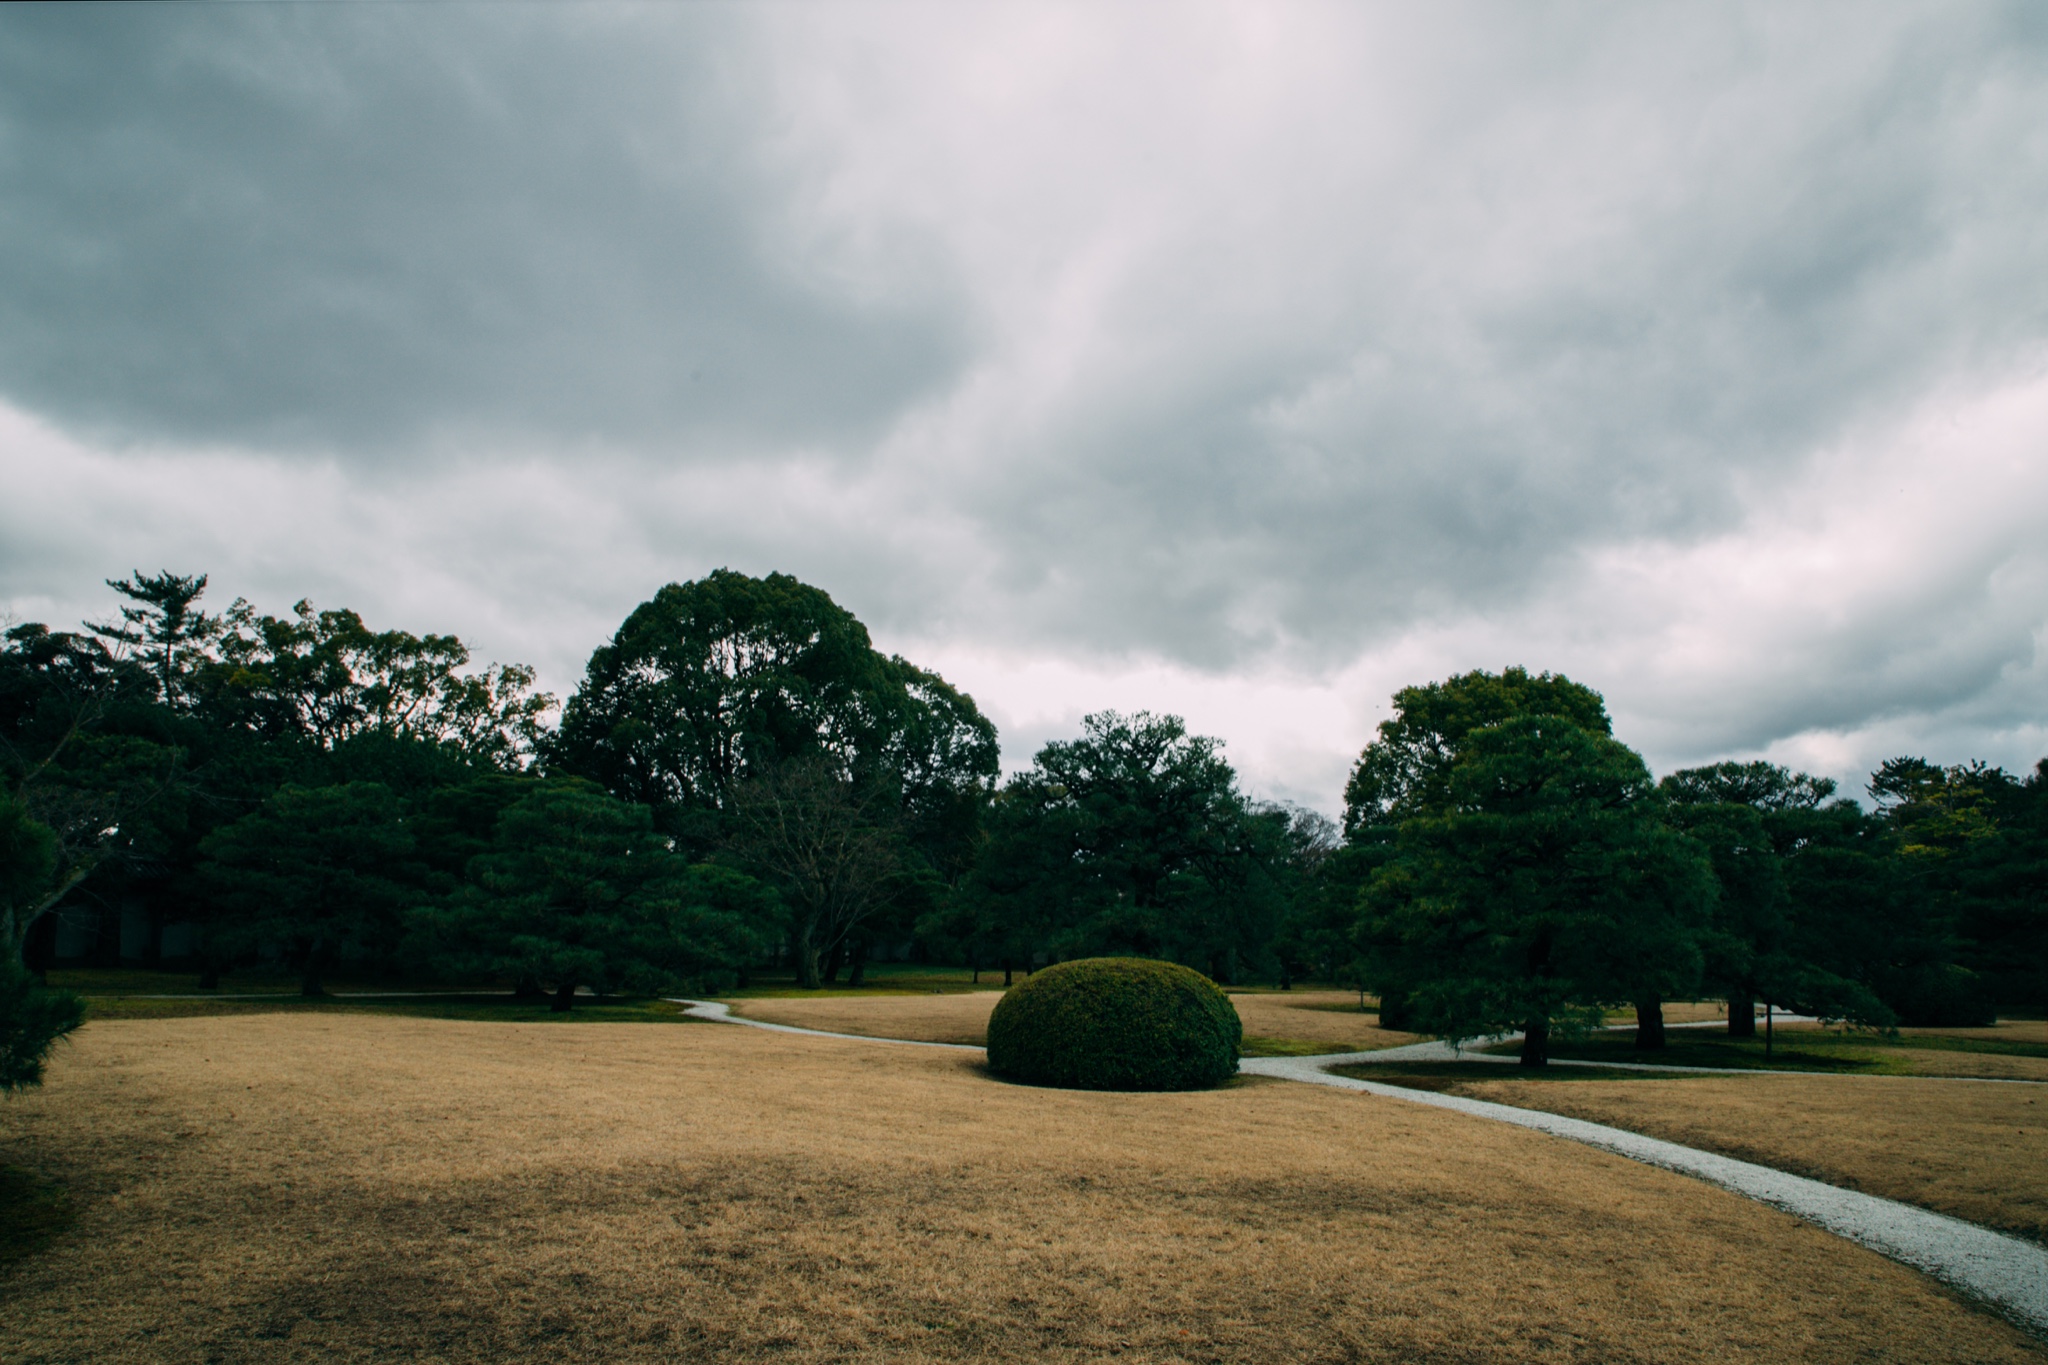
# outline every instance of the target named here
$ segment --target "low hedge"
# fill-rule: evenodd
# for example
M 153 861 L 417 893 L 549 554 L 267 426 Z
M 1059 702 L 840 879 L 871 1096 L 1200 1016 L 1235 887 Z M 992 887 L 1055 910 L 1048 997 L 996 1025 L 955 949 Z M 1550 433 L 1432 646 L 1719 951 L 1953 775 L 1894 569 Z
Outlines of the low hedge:
M 1185 1090 L 1214 1086 L 1236 1073 L 1242 1029 L 1237 1013 L 1224 993 L 1208 977 L 1171 962 L 1130 958 L 1098 958 L 1066 962 L 1040 970 L 1007 992 L 992 1013 L 986 1033 L 990 1070 L 1009 1079 L 1040 1085 L 1105 1090 Z

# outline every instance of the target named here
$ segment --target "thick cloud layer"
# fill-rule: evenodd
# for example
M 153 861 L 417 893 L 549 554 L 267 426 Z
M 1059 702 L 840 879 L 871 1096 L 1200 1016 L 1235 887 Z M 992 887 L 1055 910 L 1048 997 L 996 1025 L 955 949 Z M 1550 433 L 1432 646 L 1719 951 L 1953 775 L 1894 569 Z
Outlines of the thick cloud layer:
M 1226 738 L 1257 787 L 1327 805 L 1393 687 L 1473 666 L 1559 667 L 1606 690 L 1628 737 L 1662 765 L 1761 752 L 1845 776 L 1893 751 L 2028 764 L 2048 745 L 2048 557 L 2038 548 L 2048 477 L 2048 25 L 2031 6 L 1835 7 L 846 6 L 817 8 L 190 7 L 0 12 L 0 449 L 15 496 L 0 517 L 0 598 L 28 617 L 102 609 L 89 585 L 135 566 L 198 568 L 275 606 L 304 591 L 535 661 L 565 687 L 590 646 L 659 583 L 721 565 L 794 571 L 832 590 L 893 646 L 939 664 L 1004 720 L 1014 761 L 1098 704 L 1176 709 Z

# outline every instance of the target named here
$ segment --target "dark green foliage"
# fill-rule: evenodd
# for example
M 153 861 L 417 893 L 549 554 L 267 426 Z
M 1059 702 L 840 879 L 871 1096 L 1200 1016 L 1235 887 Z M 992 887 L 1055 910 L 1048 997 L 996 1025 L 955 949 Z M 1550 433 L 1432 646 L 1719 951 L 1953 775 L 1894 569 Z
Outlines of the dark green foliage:
M 1376 739 L 1364 750 L 1346 786 L 1345 834 L 1356 839 L 1375 826 L 1389 831 L 1406 818 L 1442 807 L 1447 799 L 1451 772 L 1465 738 L 1474 732 L 1522 716 L 1560 717 L 1593 734 L 1608 735 L 1612 730 L 1601 696 L 1591 689 L 1549 672 L 1532 676 L 1524 668 L 1510 667 L 1498 675 L 1476 671 L 1422 686 L 1405 688 L 1394 695 L 1394 716 L 1378 725 Z
M 25 803 L 0 790 L 0 904 L 10 931 L 20 913 L 41 900 L 48 890 L 57 870 L 57 840 L 52 831 L 32 817 Z M 15 946 L 11 931 L 5 942 L 10 950 Z
M 58 1040 L 78 1027 L 84 1016 L 84 1001 L 72 992 L 44 988 L 11 952 L 0 959 L 0 1093 L 16 1091 L 40 1084 L 45 1060 Z
M 1291 828 L 1286 812 L 1255 810 L 1237 792 L 1235 775 L 1214 739 L 1189 735 L 1179 717 L 1103 712 L 1084 718 L 1081 738 L 1046 745 L 1030 770 L 1011 779 L 990 811 L 989 838 L 969 891 L 987 910 L 998 957 L 1028 964 L 1037 953 L 1060 957 L 1118 951 L 1202 963 L 1219 979 L 1230 980 L 1264 957 L 1284 910 L 1290 884 Z
M 593 784 L 566 778 L 540 784 L 499 816 L 491 850 L 472 860 L 469 886 L 444 905 L 419 908 L 412 914 L 414 952 L 453 974 L 480 974 L 536 983 L 553 991 L 557 1010 L 569 1010 L 578 986 L 650 993 L 681 987 L 720 986 L 770 944 L 780 926 L 778 904 L 768 890 L 737 870 L 712 864 L 691 864 L 673 851 L 671 839 L 654 831 L 647 807 L 617 800 Z
M 781 573 L 758 579 L 723 568 L 694 583 L 668 585 L 632 612 L 611 641 L 592 653 L 583 683 L 566 707 L 550 752 L 555 767 L 599 782 L 622 798 L 651 806 L 687 834 L 692 814 L 722 809 L 737 782 L 789 762 L 822 756 L 856 783 L 886 780 L 939 806 L 931 817 L 943 826 L 946 799 L 993 777 L 997 765 L 994 730 L 966 698 L 934 676 L 873 650 L 865 626 L 820 590 Z
M 1991 836 L 1976 843 L 1955 870 L 1960 964 L 1975 973 L 1986 996 L 1999 1003 L 2039 1010 L 2048 1007 L 2048 759 L 2043 759 L 2025 781 L 2005 781 L 1992 787 L 1995 828 Z
M 25 925 L 23 911 L 39 905 L 46 896 L 58 869 L 57 840 L 51 831 L 31 817 L 24 803 L 0 790 L 0 931 L 0 1033 L 0 1094 L 40 1084 L 44 1062 L 56 1041 L 77 1027 L 83 1018 L 83 1002 L 72 993 L 46 989 L 22 963 L 16 925 Z
M 792 915 L 792 949 L 805 985 L 819 984 L 822 967 L 850 951 L 857 962 L 876 933 L 902 934 L 921 914 L 928 918 L 972 865 L 999 761 L 995 730 L 967 698 L 936 675 L 874 650 L 864 625 L 819 590 L 781 573 L 758 579 L 723 568 L 696 582 L 668 585 L 629 615 L 612 640 L 595 651 L 550 746 L 550 771 L 584 777 L 655 811 L 656 824 L 693 855 L 731 857 L 780 888 Z M 839 834 L 853 857 L 829 852 Z
M 1211 1087 L 1236 1074 L 1242 1025 L 1228 998 L 1213 982 L 1188 968 L 1150 959 L 1098 958 L 1065 962 L 1040 971 L 1007 992 L 990 1017 L 987 1036 L 988 1066 L 997 1074 L 1030 1084 L 1101 1090 L 1183 1090 Z
M 254 813 L 210 835 L 202 844 L 201 885 L 224 913 L 219 935 L 229 945 L 249 950 L 268 943 L 283 946 L 300 970 L 304 994 L 320 994 L 323 974 L 337 963 L 387 960 L 397 944 L 402 906 L 417 892 L 420 878 L 403 803 L 382 784 L 360 782 L 321 788 L 283 787 Z
M 1895 1024 L 1895 1012 L 1879 998 L 1866 977 L 1871 965 L 1857 962 L 1845 939 L 1852 926 L 1835 921 L 1833 887 L 1816 885 L 1809 872 L 1832 859 L 1837 882 L 1848 866 L 1831 853 L 1868 821 L 1851 805 L 1828 802 L 1834 783 L 1762 762 L 1720 764 L 1676 772 L 1659 783 L 1670 821 L 1704 846 L 1712 859 L 1719 890 L 1711 925 L 1703 940 L 1706 988 L 1730 1001 L 1731 1032 L 1742 1037 L 1752 1031 L 1751 1014 L 1755 1003 L 1881 1028 Z M 1883 893 L 1865 883 L 1868 909 L 1883 903 Z M 1884 866 L 1858 868 L 1882 876 Z
M 1391 860 L 1375 872 L 1365 895 L 1366 933 L 1380 957 L 1384 982 L 1402 993 L 1421 1028 L 1460 1038 L 1523 1029 L 1525 1063 L 1540 1065 L 1553 1027 L 1574 1031 L 1595 1023 L 1601 1007 L 1654 995 L 1681 996 L 1695 981 L 1699 966 L 1696 942 L 1714 898 L 1711 866 L 1699 845 L 1663 825 L 1642 760 L 1618 742 L 1559 717 L 1528 716 L 1469 733 L 1461 742 L 1438 809 L 1403 821 Z

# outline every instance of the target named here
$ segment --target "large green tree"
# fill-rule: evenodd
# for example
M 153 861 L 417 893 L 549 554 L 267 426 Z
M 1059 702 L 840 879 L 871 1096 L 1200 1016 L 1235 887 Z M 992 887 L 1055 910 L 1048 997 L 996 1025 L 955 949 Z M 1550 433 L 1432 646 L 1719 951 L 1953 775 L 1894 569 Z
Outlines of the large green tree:
M 1553 1031 L 1591 1027 L 1607 1005 L 1683 989 L 1698 970 L 1696 937 L 1711 910 L 1714 888 L 1710 864 L 1700 847 L 1662 822 L 1647 769 L 1633 752 L 1607 736 L 1558 716 L 1526 716 L 1466 732 L 1432 803 L 1400 824 L 1393 858 L 1375 872 L 1365 895 L 1368 935 L 1383 957 L 1382 970 L 1404 986 L 1420 1026 L 1455 1038 L 1523 1031 L 1523 1065 L 1544 1065 Z
M 1029 770 L 1012 778 L 990 812 L 990 832 L 970 893 L 990 907 L 1004 958 L 1117 954 L 1176 958 L 1227 982 L 1264 954 L 1284 910 L 1289 829 L 1285 814 L 1265 818 L 1244 800 L 1218 740 L 1189 734 L 1180 717 L 1104 712 L 1085 717 L 1080 738 L 1046 744 Z
M 1382 722 L 1354 768 L 1345 789 L 1345 833 L 1354 839 L 1392 830 L 1409 817 L 1443 809 L 1449 798 L 1451 775 L 1466 737 L 1476 731 L 1524 716 L 1556 716 L 1598 735 L 1612 733 L 1601 694 L 1562 676 L 1510 667 L 1497 674 L 1477 670 L 1429 684 L 1403 688 L 1394 695 L 1392 717 Z
M 596 780 L 621 798 L 653 807 L 664 827 L 708 848 L 723 838 L 723 817 L 739 784 L 792 762 L 822 762 L 862 788 L 884 787 L 901 803 L 935 863 L 963 858 L 974 818 L 998 770 L 995 730 L 967 698 L 936 676 L 874 650 L 864 625 L 822 591 L 785 574 L 757 578 L 722 568 L 695 582 L 668 585 L 630 614 L 611 640 L 594 652 L 548 751 L 554 769 Z
M 383 784 L 359 782 L 319 788 L 284 787 L 249 815 L 210 834 L 201 846 L 200 881 L 224 912 L 220 932 L 227 943 L 247 951 L 273 945 L 284 950 L 299 970 L 303 995 L 321 995 L 325 973 L 338 964 L 389 961 L 400 934 L 401 913 L 406 903 L 420 894 L 422 880 L 403 802 Z
M 1728 762 L 1674 772 L 1658 784 L 1672 822 L 1708 849 L 1720 889 L 1710 930 L 1703 936 L 1706 987 L 1727 999 L 1730 1035 L 1754 1036 L 1754 1007 L 1759 1002 L 1880 1027 L 1894 1023 L 1893 1014 L 1866 985 L 1842 976 L 1807 954 L 1816 935 L 1802 923 L 1792 892 L 1791 863 L 1857 815 L 1852 810 L 1825 810 L 1835 784 L 1761 761 Z
M 579 989 L 650 991 L 729 984 L 732 974 L 766 949 L 780 930 L 780 908 L 772 892 L 738 870 L 710 863 L 691 863 L 674 851 L 672 838 L 655 831 L 648 807 L 618 800 L 595 785 L 573 779 L 548 781 L 502 811 L 490 850 L 472 860 L 467 889 L 444 903 L 423 905 L 411 914 L 415 951 L 451 971 L 488 974 L 535 983 L 552 992 L 554 1010 L 568 1012 Z
M 1360 986 L 1369 986 L 1379 994 L 1381 1023 L 1390 1028 L 1409 1028 L 1408 983 L 1398 978 L 1397 955 L 1371 940 L 1372 917 L 1358 918 L 1358 898 L 1373 875 L 1393 857 L 1396 838 L 1403 821 L 1426 815 L 1441 815 L 1449 808 L 1451 775 L 1468 737 L 1476 731 L 1523 716 L 1557 716 L 1601 736 L 1612 732 L 1600 693 L 1562 676 L 1510 667 L 1497 674 L 1478 669 L 1437 682 L 1402 688 L 1393 697 L 1392 715 L 1381 723 L 1355 765 L 1346 786 L 1343 825 L 1346 846 L 1324 871 L 1321 892 L 1331 918 L 1348 909 L 1360 949 L 1349 965 Z

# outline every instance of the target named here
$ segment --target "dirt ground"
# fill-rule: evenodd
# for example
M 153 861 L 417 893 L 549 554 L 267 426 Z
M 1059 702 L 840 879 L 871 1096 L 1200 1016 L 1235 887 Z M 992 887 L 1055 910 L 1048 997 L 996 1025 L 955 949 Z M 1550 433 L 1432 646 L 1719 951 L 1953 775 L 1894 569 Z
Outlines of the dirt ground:
M 802 999 L 780 998 L 747 1000 L 734 1003 L 734 1013 L 768 1022 L 864 1035 L 981 1045 L 984 1041 L 987 1020 L 1002 992 L 919 996 L 903 995 Z M 1239 994 L 1231 996 L 1248 1036 L 1317 1045 L 1324 1051 L 1369 1050 L 1418 1041 L 1418 1035 L 1379 1029 L 1375 1013 L 1358 1011 L 1356 993 L 1342 991 Z
M 767 1034 L 715 1024 L 538 1026 L 376 1017 L 270 1015 L 88 1024 L 56 1058 L 47 1087 L 0 1106 L 0 1156 L 62 1177 L 76 1191 L 78 1225 L 0 1280 L 0 1359 L 10 1362 L 575 1361 L 1572 1361 L 2012 1361 L 2048 1359 L 2045 1348 L 1904 1267 L 1714 1187 L 1539 1134 L 1393 1101 L 1265 1080 L 1195 1094 L 1119 1095 L 1018 1088 L 990 1080 L 970 1055 Z
M 1894 1077 L 1819 1077 L 1761 1073 L 1757 1076 L 1582 1082 L 1473 1081 L 1445 1087 L 1454 1093 L 1568 1115 L 1713 1151 L 1929 1208 L 2048 1242 L 2048 1086 L 1989 1084 Z

